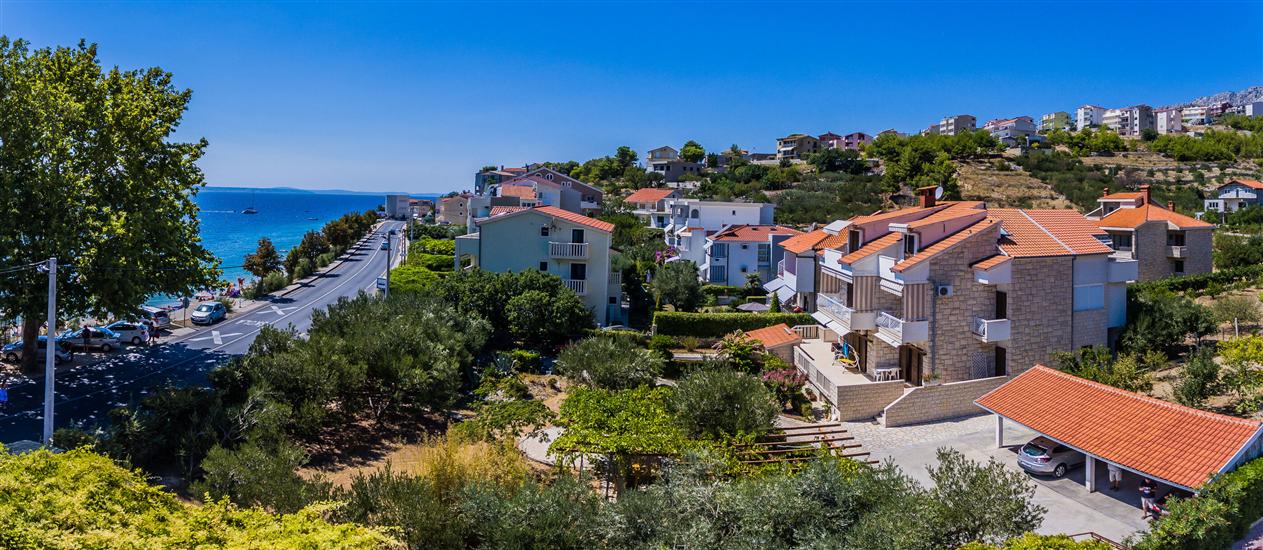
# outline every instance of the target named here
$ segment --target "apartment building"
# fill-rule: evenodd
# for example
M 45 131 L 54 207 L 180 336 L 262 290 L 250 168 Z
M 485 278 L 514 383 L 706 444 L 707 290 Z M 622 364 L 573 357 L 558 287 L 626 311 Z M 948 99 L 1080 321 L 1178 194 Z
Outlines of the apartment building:
M 664 230 L 666 243 L 681 259 L 691 261 L 701 268 L 706 261 L 706 238 L 729 226 L 740 225 L 769 225 L 773 223 L 774 205 L 766 203 L 758 203 L 707 201 L 696 199 L 679 198 L 666 200 L 666 207 L 670 218 Z
M 1069 114 L 1069 113 L 1062 111 L 1046 114 L 1041 117 L 1039 129 L 1040 133 L 1047 133 L 1056 130 L 1062 130 L 1069 131 L 1074 130 L 1074 123 Z
M 1238 178 L 1228 181 L 1215 189 L 1213 198 L 1205 199 L 1204 206 L 1207 211 L 1222 213 L 1230 213 L 1246 207 L 1263 205 L 1263 182 L 1251 179 Z
M 509 185 L 527 186 L 534 190 L 539 204 L 557 207 L 568 211 L 586 215 L 594 215 L 600 211 L 604 193 L 596 187 L 565 175 L 550 168 L 540 167 L 521 175 L 506 180 L 499 184 L 502 188 Z
M 976 124 L 977 120 L 973 115 L 962 114 L 943 118 L 937 125 L 937 133 L 941 135 L 956 135 L 962 133 L 975 131 L 977 128 Z
M 831 224 L 846 240 L 821 249 L 817 265 L 815 327 L 795 328 L 808 336 L 795 353 L 795 365 L 834 406 L 836 419 L 857 421 L 877 416 L 888 427 L 971 414 L 971 401 L 1034 364 L 1048 362 L 1054 352 L 1107 344 L 1126 321 L 1126 282 L 1136 278 L 1137 261 L 1115 255 L 1094 223 L 1072 210 L 990 209 L 982 202 L 936 202 L 931 188 L 925 188 L 919 206 L 865 216 Z
M 1153 109 L 1147 105 L 1137 105 L 1131 107 L 1105 110 L 1100 124 L 1115 131 L 1121 136 L 1139 136 L 1144 129 L 1155 129 L 1155 119 Z
M 436 216 L 436 222 L 442 224 L 458 224 L 462 225 L 466 224 L 469 218 L 469 203 L 472 195 L 466 193 L 440 198 L 438 205 L 438 212 Z
M 1263 102 L 1252 102 L 1234 106 L 1230 109 L 1230 113 L 1250 117 L 1263 116 Z
M 506 167 L 502 166 L 497 169 L 491 170 L 481 170 L 475 174 L 474 194 L 482 194 L 491 185 L 498 184 L 506 180 L 523 175 L 529 171 L 525 168 L 517 167 Z
M 428 199 L 410 199 L 409 204 L 410 216 L 414 218 L 424 218 L 432 214 L 435 209 L 435 201 Z
M 705 167 L 700 163 L 687 161 L 680 158 L 677 150 L 668 146 L 664 146 L 649 151 L 646 160 L 646 169 L 650 172 L 657 173 L 663 176 L 663 181 L 669 183 L 678 183 L 684 175 L 690 175 L 700 176 Z
M 1036 128 L 1032 118 L 1028 116 L 1020 116 L 1015 118 L 1005 119 L 994 119 L 984 125 L 984 129 L 1003 144 L 1011 147 L 1015 146 L 1026 145 L 1031 136 L 1036 135 Z
M 781 257 L 776 266 L 776 277 L 764 285 L 770 296 L 774 295 L 786 310 L 807 311 L 815 311 L 816 301 L 817 258 L 827 249 L 836 249 L 846 244 L 846 235 L 841 231 L 846 221 L 836 221 L 824 227 L 791 237 L 779 243 Z
M 1155 129 L 1160 134 L 1170 134 L 1181 133 L 1183 130 L 1183 117 L 1181 109 L 1174 108 L 1172 109 L 1160 109 L 1153 112 L 1155 120 Z
M 1132 259 L 1138 262 L 1137 281 L 1147 281 L 1178 275 L 1209 273 L 1212 269 L 1212 243 L 1214 226 L 1207 222 L 1177 213 L 1169 202 L 1165 208 L 1152 202 L 1149 185 L 1142 185 L 1137 192 L 1106 193 L 1098 200 L 1099 208 L 1086 214 L 1106 234 L 1117 257 Z
M 819 136 L 817 138 L 820 143 L 822 148 L 829 149 L 852 150 L 859 150 L 861 146 L 872 142 L 873 137 L 862 132 L 854 132 L 844 136 L 829 132 Z
M 671 217 L 667 204 L 670 200 L 681 198 L 679 190 L 667 188 L 642 188 L 630 194 L 624 199 L 632 208 L 636 216 L 645 222 L 647 226 L 662 229 L 666 228 L 670 221 Z
M 475 221 L 478 231 L 456 238 L 456 269 L 481 269 L 497 272 L 537 270 L 561 277 L 566 286 L 580 296 L 602 326 L 625 322 L 621 296 L 621 280 L 617 272 L 611 272 L 610 255 L 613 224 L 551 206 L 540 206 L 532 208 L 510 207 L 494 207 L 495 215 Z
M 699 274 L 703 281 L 713 285 L 744 286 L 750 274 L 758 274 L 760 283 L 771 280 L 774 268 L 782 259 L 782 249 L 776 245 L 785 240 L 802 233 L 792 228 L 773 224 L 761 225 L 750 225 L 743 224 L 729 226 L 707 237 L 705 245 L 706 260 L 699 266 Z
M 408 195 L 396 194 L 389 194 L 385 196 L 384 208 L 386 216 L 391 219 L 401 220 L 409 217 L 411 213 L 411 199 Z
M 1210 124 L 1216 118 L 1233 109 L 1231 104 L 1226 102 L 1217 104 L 1202 106 L 1189 106 L 1182 108 L 1182 116 L 1184 124 L 1193 125 L 1199 125 Z
M 1076 109 L 1075 122 L 1075 128 L 1079 131 L 1089 128 L 1095 128 L 1101 126 L 1106 109 L 1102 107 L 1094 105 L 1084 105 Z
M 804 159 L 806 155 L 819 151 L 822 148 L 819 140 L 813 136 L 797 133 L 777 139 L 777 148 L 776 159 L 779 160 L 785 159 L 798 160 Z

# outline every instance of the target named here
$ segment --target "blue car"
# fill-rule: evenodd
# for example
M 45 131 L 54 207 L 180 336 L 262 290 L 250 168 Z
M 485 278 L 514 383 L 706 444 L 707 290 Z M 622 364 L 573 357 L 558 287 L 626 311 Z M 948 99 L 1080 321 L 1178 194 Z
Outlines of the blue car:
M 4 346 L 0 351 L 5 361 L 12 363 L 17 363 L 21 358 L 23 347 L 23 343 L 19 341 Z M 54 356 L 54 363 L 59 364 L 73 360 L 73 354 L 59 338 Z M 47 352 L 47 336 L 38 336 L 38 360 L 45 360 Z
M 223 303 L 215 302 L 206 302 L 197 306 L 190 315 L 190 320 L 195 324 L 201 324 L 208 325 L 213 324 L 225 318 L 227 311 Z

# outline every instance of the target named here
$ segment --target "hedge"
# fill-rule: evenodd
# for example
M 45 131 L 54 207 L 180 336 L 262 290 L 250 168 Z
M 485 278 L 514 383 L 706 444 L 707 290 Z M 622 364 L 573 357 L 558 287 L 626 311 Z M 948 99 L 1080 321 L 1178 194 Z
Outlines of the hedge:
M 655 314 L 654 319 L 657 334 L 672 336 L 691 336 L 701 338 L 718 338 L 738 330 L 747 331 L 782 323 L 790 326 L 816 324 L 811 314 L 801 313 L 695 313 L 662 311 Z
M 1263 516 L 1263 459 L 1256 459 L 1207 483 L 1197 497 L 1174 500 L 1170 506 L 1170 513 L 1157 522 L 1134 547 L 1138 550 L 1194 550 L 1227 548 L 1246 534 L 1251 524 Z
M 762 288 L 751 288 L 743 286 L 729 286 L 721 285 L 707 284 L 701 286 L 701 292 L 705 295 L 710 297 L 729 296 L 746 296 L 750 295 L 761 294 L 765 292 Z
M 410 254 L 406 261 L 407 265 L 426 268 L 432 271 L 454 271 L 455 263 L 454 257 L 449 255 L 427 254 Z
M 1171 277 L 1130 285 L 1130 290 L 1137 293 L 1158 290 L 1168 290 L 1174 292 L 1200 292 L 1213 285 L 1220 287 L 1243 281 L 1256 279 L 1263 275 L 1263 265 L 1252 265 L 1220 270 L 1209 273 Z

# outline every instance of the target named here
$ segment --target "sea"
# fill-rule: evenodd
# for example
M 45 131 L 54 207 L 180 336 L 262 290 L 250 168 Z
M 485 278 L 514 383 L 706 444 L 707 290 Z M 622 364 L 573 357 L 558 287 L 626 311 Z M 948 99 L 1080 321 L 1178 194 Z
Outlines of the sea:
M 293 189 L 264 189 L 252 190 L 241 188 L 206 187 L 194 198 L 200 209 L 199 217 L 202 245 L 221 259 L 222 279 L 235 282 L 239 276 L 248 280 L 253 277 L 241 267 L 246 255 L 255 251 L 259 238 L 266 237 L 271 240 L 282 256 L 291 248 L 299 243 L 307 231 L 320 229 L 329 221 L 348 213 L 376 209 L 384 203 L 385 194 L 313 191 Z M 148 302 L 152 305 L 166 305 L 179 300 L 168 296 L 156 296 Z M 258 214 L 241 214 L 242 210 L 252 206 Z M 434 195 L 412 195 L 417 198 L 432 198 Z

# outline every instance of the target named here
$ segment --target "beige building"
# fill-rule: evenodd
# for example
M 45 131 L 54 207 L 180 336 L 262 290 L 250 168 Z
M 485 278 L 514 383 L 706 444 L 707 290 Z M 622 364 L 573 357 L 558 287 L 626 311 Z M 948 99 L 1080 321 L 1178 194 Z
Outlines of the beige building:
M 937 133 L 941 135 L 955 135 L 966 132 L 974 132 L 977 128 L 977 121 L 975 117 L 971 115 L 957 115 L 943 118 L 937 125 Z
M 1144 129 L 1155 129 L 1155 119 L 1153 109 L 1147 105 L 1138 105 L 1130 107 L 1117 109 L 1109 109 L 1104 112 L 1101 121 L 1102 126 L 1110 128 L 1121 136 L 1139 136 Z
M 816 138 L 812 136 L 804 134 L 794 134 L 777 139 L 777 150 L 776 157 L 778 160 L 785 159 L 796 160 L 803 159 L 807 155 L 819 151 L 821 147 L 820 141 Z
M 1152 203 L 1149 186 L 1143 184 L 1138 192 L 1106 193 L 1097 201 L 1101 206 L 1087 215 L 1108 235 L 1116 256 L 1136 260 L 1139 264 L 1137 280 L 1146 281 L 1177 275 L 1208 273 L 1213 269 L 1212 253 L 1213 225 L 1207 222 L 1179 214 L 1169 202 L 1165 208 Z
M 1180 133 L 1183 131 L 1182 116 L 1182 111 L 1177 108 L 1173 109 L 1163 109 L 1154 111 L 1155 125 L 1156 131 L 1160 134 L 1167 134 Z
M 464 225 L 467 223 L 469 216 L 469 204 L 471 195 L 465 194 L 458 194 L 450 197 L 446 197 L 439 199 L 438 206 L 438 211 L 436 217 L 436 222 L 441 224 Z

